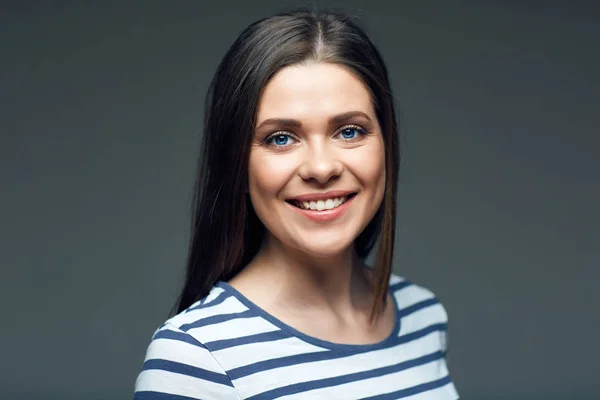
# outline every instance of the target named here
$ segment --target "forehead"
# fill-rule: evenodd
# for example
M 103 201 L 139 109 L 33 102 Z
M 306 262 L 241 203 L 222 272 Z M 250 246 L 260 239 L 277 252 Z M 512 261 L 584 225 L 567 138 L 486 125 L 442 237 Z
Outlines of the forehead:
M 321 117 L 327 117 L 349 111 L 362 111 L 375 118 L 370 92 L 361 80 L 347 69 L 339 65 L 327 63 L 311 63 L 288 66 L 282 69 L 267 83 L 259 100 L 257 118 L 257 123 L 270 118 L 294 118 L 304 120 L 315 120 Z

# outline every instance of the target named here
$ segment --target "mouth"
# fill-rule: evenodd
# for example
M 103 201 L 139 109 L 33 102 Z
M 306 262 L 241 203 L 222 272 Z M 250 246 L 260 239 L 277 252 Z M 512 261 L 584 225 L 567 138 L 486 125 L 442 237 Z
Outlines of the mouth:
M 302 210 L 315 211 L 324 211 L 336 209 L 354 197 L 358 193 L 350 193 L 343 196 L 338 196 L 326 198 L 312 199 L 290 199 L 286 200 L 286 202 L 297 208 Z

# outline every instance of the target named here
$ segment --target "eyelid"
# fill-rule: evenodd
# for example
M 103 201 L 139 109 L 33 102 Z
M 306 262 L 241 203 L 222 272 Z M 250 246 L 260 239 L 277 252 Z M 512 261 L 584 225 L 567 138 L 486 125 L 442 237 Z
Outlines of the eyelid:
M 350 128 L 354 128 L 358 130 L 366 131 L 366 129 L 359 125 L 355 124 L 347 124 L 342 126 L 337 130 L 339 131 Z
M 279 146 L 275 145 L 272 143 L 270 143 L 274 137 L 279 136 L 286 136 L 292 139 L 297 142 L 299 141 L 299 138 L 294 134 L 288 131 L 285 131 L 281 130 L 272 133 L 266 136 L 262 141 L 263 144 L 270 147 L 273 147 L 281 149 L 288 148 L 288 147 L 293 145 L 295 143 L 291 143 L 283 146 Z
M 266 142 L 272 139 L 273 137 L 282 135 L 291 137 L 292 138 L 296 140 L 298 140 L 298 137 L 294 134 L 288 131 L 279 130 L 268 135 L 264 138 L 264 142 Z
M 343 130 L 351 128 L 352 129 L 356 129 L 361 135 L 365 135 L 368 133 L 367 129 L 366 129 L 359 125 L 355 124 L 348 124 L 338 128 L 337 133 L 338 134 L 342 132 Z

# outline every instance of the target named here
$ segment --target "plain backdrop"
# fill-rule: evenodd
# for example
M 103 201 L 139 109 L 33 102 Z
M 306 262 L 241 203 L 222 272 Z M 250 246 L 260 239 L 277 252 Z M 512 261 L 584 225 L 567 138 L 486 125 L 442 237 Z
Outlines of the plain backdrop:
M 433 290 L 447 307 L 450 318 L 448 365 L 463 399 L 597 399 L 600 393 L 599 224 L 600 7 L 593 1 L 378 1 L 310 2 L 317 7 L 338 6 L 359 16 L 387 62 L 396 97 L 403 141 L 395 272 Z M 217 63 L 242 29 L 255 20 L 302 3 L 290 1 L 179 1 L 82 2 L 5 1 L 0 6 L 0 133 L 0 287 L 2 312 L 0 394 L 1 399 L 129 399 L 153 331 L 166 319 L 181 286 L 186 257 L 191 195 L 202 125 L 204 95 Z

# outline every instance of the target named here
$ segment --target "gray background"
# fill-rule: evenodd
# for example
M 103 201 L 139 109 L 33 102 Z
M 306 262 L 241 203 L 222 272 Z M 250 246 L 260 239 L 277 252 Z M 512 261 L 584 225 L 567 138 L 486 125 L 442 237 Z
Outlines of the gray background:
M 469 2 L 425 1 L 311 2 L 319 6 L 339 5 L 359 15 L 387 61 L 396 94 L 404 142 L 395 272 L 436 291 L 450 313 L 450 368 L 457 387 L 465 399 L 600 399 L 599 370 L 600 313 L 598 288 L 600 255 L 599 212 L 600 7 L 594 2 L 474 1 Z M 0 397 L 6 399 L 128 399 L 153 330 L 166 319 L 182 280 L 189 225 L 189 207 L 201 126 L 204 94 L 217 63 L 239 32 L 249 23 L 296 2 L 259 1 L 54 2 L 13 2 L 0 5 L 1 70 L 0 223 L 1 307 L 2 317 Z

